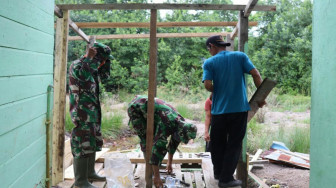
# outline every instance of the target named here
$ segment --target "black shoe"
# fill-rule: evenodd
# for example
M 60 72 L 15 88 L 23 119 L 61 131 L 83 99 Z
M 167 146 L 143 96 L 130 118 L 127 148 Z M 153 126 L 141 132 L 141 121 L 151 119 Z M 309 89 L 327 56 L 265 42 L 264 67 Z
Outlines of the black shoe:
M 221 182 L 219 182 L 218 185 L 220 188 L 225 188 L 239 186 L 242 184 L 242 181 L 238 180 L 232 180 L 234 181 L 225 182 L 227 183 Z
M 219 175 L 214 175 L 214 179 L 217 180 L 219 180 Z

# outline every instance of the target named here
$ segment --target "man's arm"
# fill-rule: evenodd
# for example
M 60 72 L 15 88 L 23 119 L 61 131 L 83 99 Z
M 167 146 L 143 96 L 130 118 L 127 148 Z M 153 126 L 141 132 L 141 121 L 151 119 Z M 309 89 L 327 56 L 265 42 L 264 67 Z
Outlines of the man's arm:
M 207 90 L 211 92 L 213 92 L 213 87 L 212 80 L 204 80 L 204 85 Z
M 211 110 L 206 110 L 205 113 L 206 111 L 205 122 L 205 128 L 204 137 L 205 141 L 208 141 L 206 142 L 210 141 L 209 130 L 211 118 Z
M 261 75 L 260 75 L 259 71 L 255 68 L 251 70 L 250 73 L 252 75 L 254 83 L 257 88 L 261 85 L 262 81 Z

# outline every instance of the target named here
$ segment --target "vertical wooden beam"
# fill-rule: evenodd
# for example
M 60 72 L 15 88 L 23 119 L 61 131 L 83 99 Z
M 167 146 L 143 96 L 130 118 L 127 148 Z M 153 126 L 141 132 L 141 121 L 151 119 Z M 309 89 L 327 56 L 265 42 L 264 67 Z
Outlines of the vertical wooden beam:
M 54 74 L 54 90 L 53 129 L 53 136 L 52 173 L 52 185 L 55 186 L 59 182 L 63 181 L 64 175 L 63 163 L 64 149 L 64 135 L 66 95 L 66 83 L 67 61 L 67 49 L 68 43 L 69 19 L 69 11 L 65 10 L 63 12 L 63 18 L 57 18 L 56 25 L 55 53 Z
M 156 38 L 157 30 L 157 10 L 155 9 L 151 9 L 150 28 L 150 53 L 149 72 L 148 97 L 147 116 L 147 120 L 146 143 L 146 174 L 145 179 L 146 177 L 146 187 L 148 188 L 152 188 L 152 177 L 153 171 L 151 166 L 149 163 L 149 161 L 151 157 L 151 152 L 153 143 L 154 121 L 154 99 L 156 91 L 156 79 L 157 51 L 157 36 Z
M 247 144 L 246 133 L 242 144 L 242 153 L 237 166 L 237 178 L 243 181 L 242 187 L 245 188 L 247 187 L 248 177 L 247 159 L 246 154 L 246 148 Z M 248 40 L 248 17 L 244 17 L 244 12 L 240 10 L 239 17 L 238 37 L 238 50 L 244 52 L 245 50 L 245 44 Z
M 230 43 L 232 45 L 225 48 L 227 49 L 225 50 L 230 51 L 234 51 L 234 39 L 232 39 L 230 34 L 227 34 L 226 37 L 226 42 Z

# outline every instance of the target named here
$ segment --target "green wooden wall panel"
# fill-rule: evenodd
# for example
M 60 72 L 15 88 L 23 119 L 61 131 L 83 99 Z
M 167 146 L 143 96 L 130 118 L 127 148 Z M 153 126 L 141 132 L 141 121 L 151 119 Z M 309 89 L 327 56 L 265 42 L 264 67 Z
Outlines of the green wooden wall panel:
M 54 2 L 56 1 L 52 0 L 27 0 L 35 6 L 42 10 L 43 11 L 50 15 L 54 18 L 54 4 L 55 6 Z
M 39 138 L 39 139 L 32 143 L 27 147 L 10 160 L 0 166 L 0 175 L 1 187 L 8 187 L 12 184 L 19 178 L 29 169 L 42 157 L 45 156 L 46 148 L 46 136 L 44 136 Z M 32 176 L 31 178 L 37 178 Z M 43 172 L 45 173 L 45 169 Z
M 46 113 L 47 105 L 47 94 L 42 95 L 31 98 L 19 101 L 14 103 L 10 103 L 5 105 L 0 106 L 0 118 L 1 122 L 0 131 L 0 135 L 2 135 L 7 132 L 16 128 Z
M 336 180 L 334 172 L 336 172 L 336 118 L 336 101 L 335 97 L 336 89 L 336 42 L 336 37 L 335 33 L 336 29 L 336 1 L 315 0 L 313 3 L 313 43 L 312 50 L 313 54 L 312 59 L 312 97 L 311 120 L 311 144 L 310 157 L 311 161 L 310 182 L 310 188 L 324 188 L 335 187 L 336 183 Z
M 7 144 L 1 144 L 0 147 L 0 166 L 6 162 L 6 161 L 11 159 L 12 158 L 18 153 L 25 149 L 27 147 L 33 142 L 46 134 L 46 128 L 45 124 L 46 114 L 43 114 L 37 118 L 11 131 L 6 134 L 1 135 L 0 138 L 1 142 Z
M 36 163 L 20 177 L 11 185 L 10 184 L 9 188 L 29 187 L 34 188 L 45 188 L 46 169 L 45 165 L 46 161 L 46 157 L 45 155 L 40 158 L 41 159 L 36 159 Z
M 0 16 L 0 46 L 19 49 L 23 49 L 25 50 L 44 53 L 49 54 L 53 54 L 54 36 L 37 30 L 32 28 L 10 20 L 6 18 Z
M 10 3 L 5 3 L 1 2 L 0 11 L 0 15 L 15 21 L 44 32 L 53 35 L 54 31 L 54 23 L 53 25 L 54 18 L 52 15 L 48 14 L 47 13 L 36 6 L 29 1 L 25 0 L 10 0 Z M 14 11 L 12 11 L 16 9 L 21 11 L 20 12 Z M 53 6 L 48 5 L 51 7 Z
M 1 69 L 0 73 L 0 77 L 5 76 L 27 75 L 46 74 L 53 74 L 53 56 L 50 54 L 46 54 L 27 51 L 0 47 L 0 55 L 1 59 L 0 63 Z
M 0 77 L 0 85 L 3 87 L 0 87 L 1 98 L 0 99 L 0 105 L 16 101 L 35 96 L 42 94 L 47 92 L 48 85 L 52 85 L 53 81 L 53 76 L 54 75 L 51 74 L 47 75 L 36 75 L 26 76 L 4 77 Z

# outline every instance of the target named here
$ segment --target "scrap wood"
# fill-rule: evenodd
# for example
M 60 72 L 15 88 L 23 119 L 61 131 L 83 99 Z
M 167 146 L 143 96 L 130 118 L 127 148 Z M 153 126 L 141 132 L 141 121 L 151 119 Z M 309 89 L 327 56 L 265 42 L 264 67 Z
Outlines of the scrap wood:
M 254 161 L 250 161 L 249 164 L 253 165 L 256 164 L 267 163 L 270 161 L 268 160 L 258 160 Z
M 310 161 L 310 157 L 303 156 L 293 152 L 281 149 L 279 150 L 283 152 L 284 152 L 284 153 L 292 155 L 296 157 L 298 157 L 302 159 Z
M 303 168 L 310 169 L 310 161 L 296 156 L 290 154 L 288 151 L 284 152 L 279 150 L 276 150 L 265 156 L 265 158 L 269 159 L 272 163 L 273 162 L 284 164 L 290 166 L 300 167 Z
M 259 184 L 261 188 L 269 188 L 269 186 L 258 177 L 254 174 L 252 172 L 248 172 L 248 175 L 255 181 Z
M 258 149 L 256 153 L 253 157 L 249 162 L 249 164 L 252 162 L 257 161 L 257 160 L 261 154 L 262 153 L 262 149 Z M 251 171 L 253 167 L 253 165 L 249 165 L 249 170 L 247 171 Z

